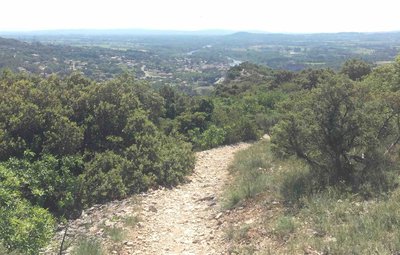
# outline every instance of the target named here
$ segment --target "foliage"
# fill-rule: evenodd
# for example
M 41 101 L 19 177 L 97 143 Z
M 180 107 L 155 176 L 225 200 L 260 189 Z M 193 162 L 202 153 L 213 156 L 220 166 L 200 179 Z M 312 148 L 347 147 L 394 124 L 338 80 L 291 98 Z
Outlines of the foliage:
M 283 105 L 281 109 L 287 111 L 282 121 L 273 129 L 273 141 L 277 154 L 294 155 L 306 161 L 321 186 L 343 183 L 358 188 L 367 182 L 377 188 L 386 188 L 384 171 L 388 170 L 390 162 L 388 156 L 391 149 L 397 140 L 399 127 L 396 121 L 398 114 L 396 100 L 391 100 L 372 94 L 363 86 L 358 87 L 346 79 L 335 77 L 308 93 L 301 93 Z
M 372 70 L 371 66 L 367 63 L 363 61 L 356 59 L 350 59 L 345 62 L 342 66 L 340 72 L 346 75 L 351 79 L 355 81 L 360 80 L 371 72 Z
M 274 235 L 278 236 L 280 239 L 284 239 L 288 236 L 295 231 L 296 225 L 293 218 L 292 217 L 284 216 L 280 216 L 276 221 L 274 231 Z
M 105 227 L 104 230 L 105 234 L 109 236 L 112 241 L 117 242 L 121 242 L 125 238 L 126 234 L 123 228 L 112 226 L 114 227 Z
M 197 147 L 202 149 L 206 149 L 210 148 L 215 147 L 222 144 L 225 140 L 225 137 L 226 133 L 224 129 L 216 127 L 215 125 L 211 125 L 202 133 L 201 134 L 198 128 L 189 131 L 189 134 L 192 140 L 192 143 Z
M 235 158 L 230 168 L 230 170 L 235 177 L 233 182 L 227 189 L 224 195 L 225 201 L 224 207 L 229 209 L 243 203 L 244 200 L 253 198 L 265 190 L 270 180 L 267 173 L 272 166 L 270 162 L 270 155 L 265 153 L 265 147 L 268 146 L 266 142 L 260 142 L 243 151 L 238 152 L 235 156 Z
M 76 73 L 64 79 L 53 76 L 43 78 L 4 71 L 0 79 L 0 167 L 4 168 L 13 177 L 9 190 L 4 191 L 4 195 L 10 195 L 11 190 L 17 195 L 13 205 L 5 199 L 15 210 L 2 206 L 0 210 L 4 219 L 3 234 L 0 239 L 8 250 L 19 249 L 27 253 L 35 253 L 50 237 L 54 222 L 47 210 L 58 218 L 73 218 L 79 215 L 82 209 L 93 204 L 123 198 L 128 195 L 161 185 L 169 186 L 178 184 L 194 166 L 194 158 L 190 145 L 183 141 L 179 135 L 175 136 L 165 134 L 158 125 L 161 118 L 165 116 L 164 99 L 145 83 L 136 81 L 127 74 L 105 82 L 94 82 Z M 199 102 L 198 109 L 207 121 L 212 110 L 212 104 L 205 100 Z M 0 178 L 0 188 L 6 180 Z
M 102 255 L 106 253 L 104 252 L 100 241 L 92 238 L 85 238 L 81 240 L 80 240 L 77 246 L 73 249 L 73 253 L 71 254 L 78 255 Z
M 70 217 L 80 209 L 80 204 L 78 192 L 78 186 L 77 175 L 81 173 L 83 167 L 83 163 L 80 157 L 74 157 L 70 156 L 58 159 L 51 155 L 45 154 L 41 157 L 35 159 L 35 154 L 31 152 L 27 151 L 22 159 L 12 158 L 1 164 L 13 172 L 20 184 L 14 187 L 20 191 L 24 198 L 28 199 L 33 204 L 48 209 L 56 215 Z
M 111 200 L 120 199 L 126 196 L 127 192 L 126 188 L 123 183 L 122 174 L 123 169 L 127 164 L 126 160 L 122 157 L 110 151 L 101 153 L 97 153 L 93 159 L 85 165 L 85 170 L 84 174 L 80 176 L 81 180 L 81 187 L 83 196 L 87 204 L 102 203 Z
M 307 69 L 299 72 L 299 73 L 294 79 L 295 83 L 302 89 L 310 90 L 314 88 L 318 85 L 326 80 L 334 74 L 334 72 L 328 69 Z
M 387 254 L 395 254 L 400 248 L 398 237 L 400 226 L 399 216 L 400 208 L 399 200 L 400 190 L 397 188 L 391 192 L 384 194 L 375 194 L 374 198 L 366 200 L 363 194 L 356 194 L 347 189 L 340 187 L 331 187 L 321 190 L 311 189 L 317 184 L 309 180 L 312 176 L 306 164 L 295 158 L 283 159 L 275 157 L 271 152 L 271 145 L 263 142 L 259 142 L 246 150 L 237 154 L 231 169 L 239 169 L 233 172 L 235 179 L 239 179 L 243 171 L 254 171 L 248 162 L 255 162 L 254 166 L 267 166 L 271 169 L 265 174 L 266 181 L 259 199 L 253 198 L 249 205 L 257 204 L 257 208 L 265 208 L 261 215 L 266 215 L 261 224 L 248 227 L 248 231 L 265 231 L 271 240 L 263 249 L 274 251 L 270 254 L 302 254 L 305 250 L 317 253 L 336 254 L 368 254 L 372 253 Z M 240 231 L 228 228 L 228 238 L 234 241 L 231 245 L 235 248 L 235 243 L 242 243 L 241 240 L 234 240 Z M 248 180 L 237 187 L 248 184 L 255 180 Z M 391 177 L 398 183 L 399 177 Z M 231 194 L 230 187 L 227 194 Z
M 41 248 L 49 241 L 52 236 L 55 222 L 53 218 L 48 211 L 38 206 L 31 205 L 28 200 L 24 198 L 22 193 L 17 188 L 22 185 L 21 180 L 14 174 L 12 170 L 8 169 L 3 166 L 0 166 L 0 179 L 1 183 L 0 190 L 0 240 L 8 251 L 16 250 L 25 254 L 37 254 L 40 248 Z

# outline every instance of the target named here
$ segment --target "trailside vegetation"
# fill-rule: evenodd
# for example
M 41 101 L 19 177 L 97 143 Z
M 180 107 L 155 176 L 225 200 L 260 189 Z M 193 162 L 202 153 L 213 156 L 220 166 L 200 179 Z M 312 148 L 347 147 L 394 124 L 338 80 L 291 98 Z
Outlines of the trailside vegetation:
M 2 245 L 10 251 L 17 250 L 29 254 L 37 254 L 39 248 L 46 244 L 54 228 L 55 220 L 79 216 L 81 209 L 96 203 L 102 203 L 162 185 L 167 186 L 175 185 L 184 180 L 184 176 L 192 170 L 194 161 L 191 145 L 177 136 L 167 135 L 158 127 L 158 123 L 165 113 L 162 97 L 147 85 L 127 75 L 105 82 L 94 82 L 78 74 L 72 75 L 64 79 L 53 76 L 46 78 L 16 74 L 6 71 L 0 76 L 0 194 L 1 200 L 0 219 L 0 238 Z
M 297 89 L 292 80 L 282 86 L 291 89 L 284 100 L 280 101 L 275 108 L 279 117 L 277 122 L 271 129 L 271 142 L 263 141 L 238 154 L 230 169 L 236 178 L 225 194 L 225 205 L 229 209 L 256 205 L 264 211 L 255 224 L 235 222 L 236 229 L 228 230 L 230 236 L 241 236 L 231 246 L 232 252 L 240 252 L 244 250 L 258 250 L 269 251 L 275 254 L 296 254 L 303 253 L 312 254 L 397 254 L 400 249 L 398 238 L 400 226 L 399 217 L 399 186 L 400 118 L 399 111 L 400 57 L 393 63 L 371 69 L 357 60 L 346 62 L 341 71 L 337 73 L 328 70 L 320 71 L 313 85 Z M 310 71 L 306 70 L 296 74 L 297 78 L 304 72 L 315 74 L 316 70 Z M 239 234 L 244 227 L 249 234 Z

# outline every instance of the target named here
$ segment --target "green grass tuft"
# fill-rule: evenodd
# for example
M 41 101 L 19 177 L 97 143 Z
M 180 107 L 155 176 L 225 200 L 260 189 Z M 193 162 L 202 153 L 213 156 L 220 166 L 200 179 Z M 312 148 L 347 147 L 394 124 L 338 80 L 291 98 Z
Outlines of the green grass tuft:
M 236 156 L 234 161 L 230 167 L 230 171 L 235 175 L 235 180 L 227 190 L 224 195 L 225 201 L 224 208 L 232 208 L 238 205 L 245 200 L 251 198 L 264 191 L 268 185 L 269 180 L 267 172 L 271 167 L 268 160 L 268 155 L 266 154 L 260 157 L 254 157 L 254 155 L 259 155 L 261 151 L 265 150 L 266 143 L 260 143 L 253 146 L 249 149 L 239 152 Z
M 119 227 L 112 226 L 114 227 L 106 227 L 104 228 L 104 232 L 109 236 L 112 241 L 117 242 L 123 241 L 126 235 L 126 234 L 123 228 Z
M 104 252 L 100 241 L 92 238 L 85 238 L 78 243 L 78 244 L 73 250 L 72 254 L 75 255 L 105 255 L 105 252 Z
M 294 232 L 296 225 L 295 227 L 295 222 L 293 218 L 294 217 L 284 216 L 280 216 L 277 220 L 275 224 L 274 234 L 280 238 L 283 239 L 290 235 L 290 234 Z
M 123 219 L 124 225 L 127 226 L 131 227 L 135 227 L 140 220 L 139 217 L 138 217 L 134 215 L 130 216 L 128 216 L 124 218 Z

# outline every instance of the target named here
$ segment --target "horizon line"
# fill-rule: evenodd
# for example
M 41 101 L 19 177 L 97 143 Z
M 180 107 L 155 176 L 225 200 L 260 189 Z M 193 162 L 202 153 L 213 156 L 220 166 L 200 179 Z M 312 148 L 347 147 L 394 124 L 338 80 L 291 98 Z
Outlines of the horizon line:
M 140 28 L 58 28 L 54 29 L 26 29 L 4 30 L 0 30 L 0 34 L 4 34 L 11 33 L 15 34 L 34 33 L 45 33 L 68 32 L 92 32 L 116 32 L 120 31 L 133 32 L 141 32 L 144 34 L 145 32 L 154 33 L 178 33 L 182 34 L 189 33 L 202 33 L 211 32 L 214 34 L 230 34 L 239 33 L 268 34 L 291 34 L 295 35 L 316 34 L 330 34 L 353 33 L 367 34 L 380 33 L 395 33 L 400 32 L 400 30 L 391 30 L 369 31 L 334 31 L 328 32 L 324 31 L 308 32 L 301 32 L 279 31 L 272 32 L 263 30 L 253 29 L 234 29 L 212 28 L 198 29 L 194 30 L 180 29 L 172 29 Z

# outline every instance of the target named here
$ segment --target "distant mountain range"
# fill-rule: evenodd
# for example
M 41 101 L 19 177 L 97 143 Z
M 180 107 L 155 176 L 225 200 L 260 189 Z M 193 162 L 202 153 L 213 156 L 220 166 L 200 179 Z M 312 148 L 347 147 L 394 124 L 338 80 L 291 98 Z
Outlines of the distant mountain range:
M 161 30 L 139 29 L 71 29 L 67 30 L 49 30 L 27 31 L 0 31 L 0 35 L 6 36 L 9 35 L 18 35 L 22 34 L 27 35 L 38 35 L 36 36 L 45 35 L 45 36 L 52 35 L 203 35 L 207 36 L 214 35 L 228 35 L 237 32 L 233 30 L 221 30 L 217 29 L 213 30 L 184 31 L 176 30 Z M 254 30 L 250 32 L 255 32 Z
M 48 36 L 55 35 L 53 36 L 68 35 L 86 35 L 90 36 L 101 35 L 169 35 L 194 35 L 205 36 L 230 35 L 244 37 L 259 37 L 263 35 L 280 35 L 293 36 L 306 35 L 315 37 L 319 35 L 324 36 L 330 35 L 335 36 L 351 36 L 360 35 L 393 34 L 400 33 L 400 31 L 384 32 L 349 32 L 327 33 L 273 33 L 265 31 L 253 30 L 248 31 L 234 30 L 215 29 L 190 31 L 174 30 L 163 30 L 141 29 L 63 29 L 59 30 L 46 30 L 24 31 L 0 31 L 0 35 L 5 36 L 27 35 L 30 36 Z

